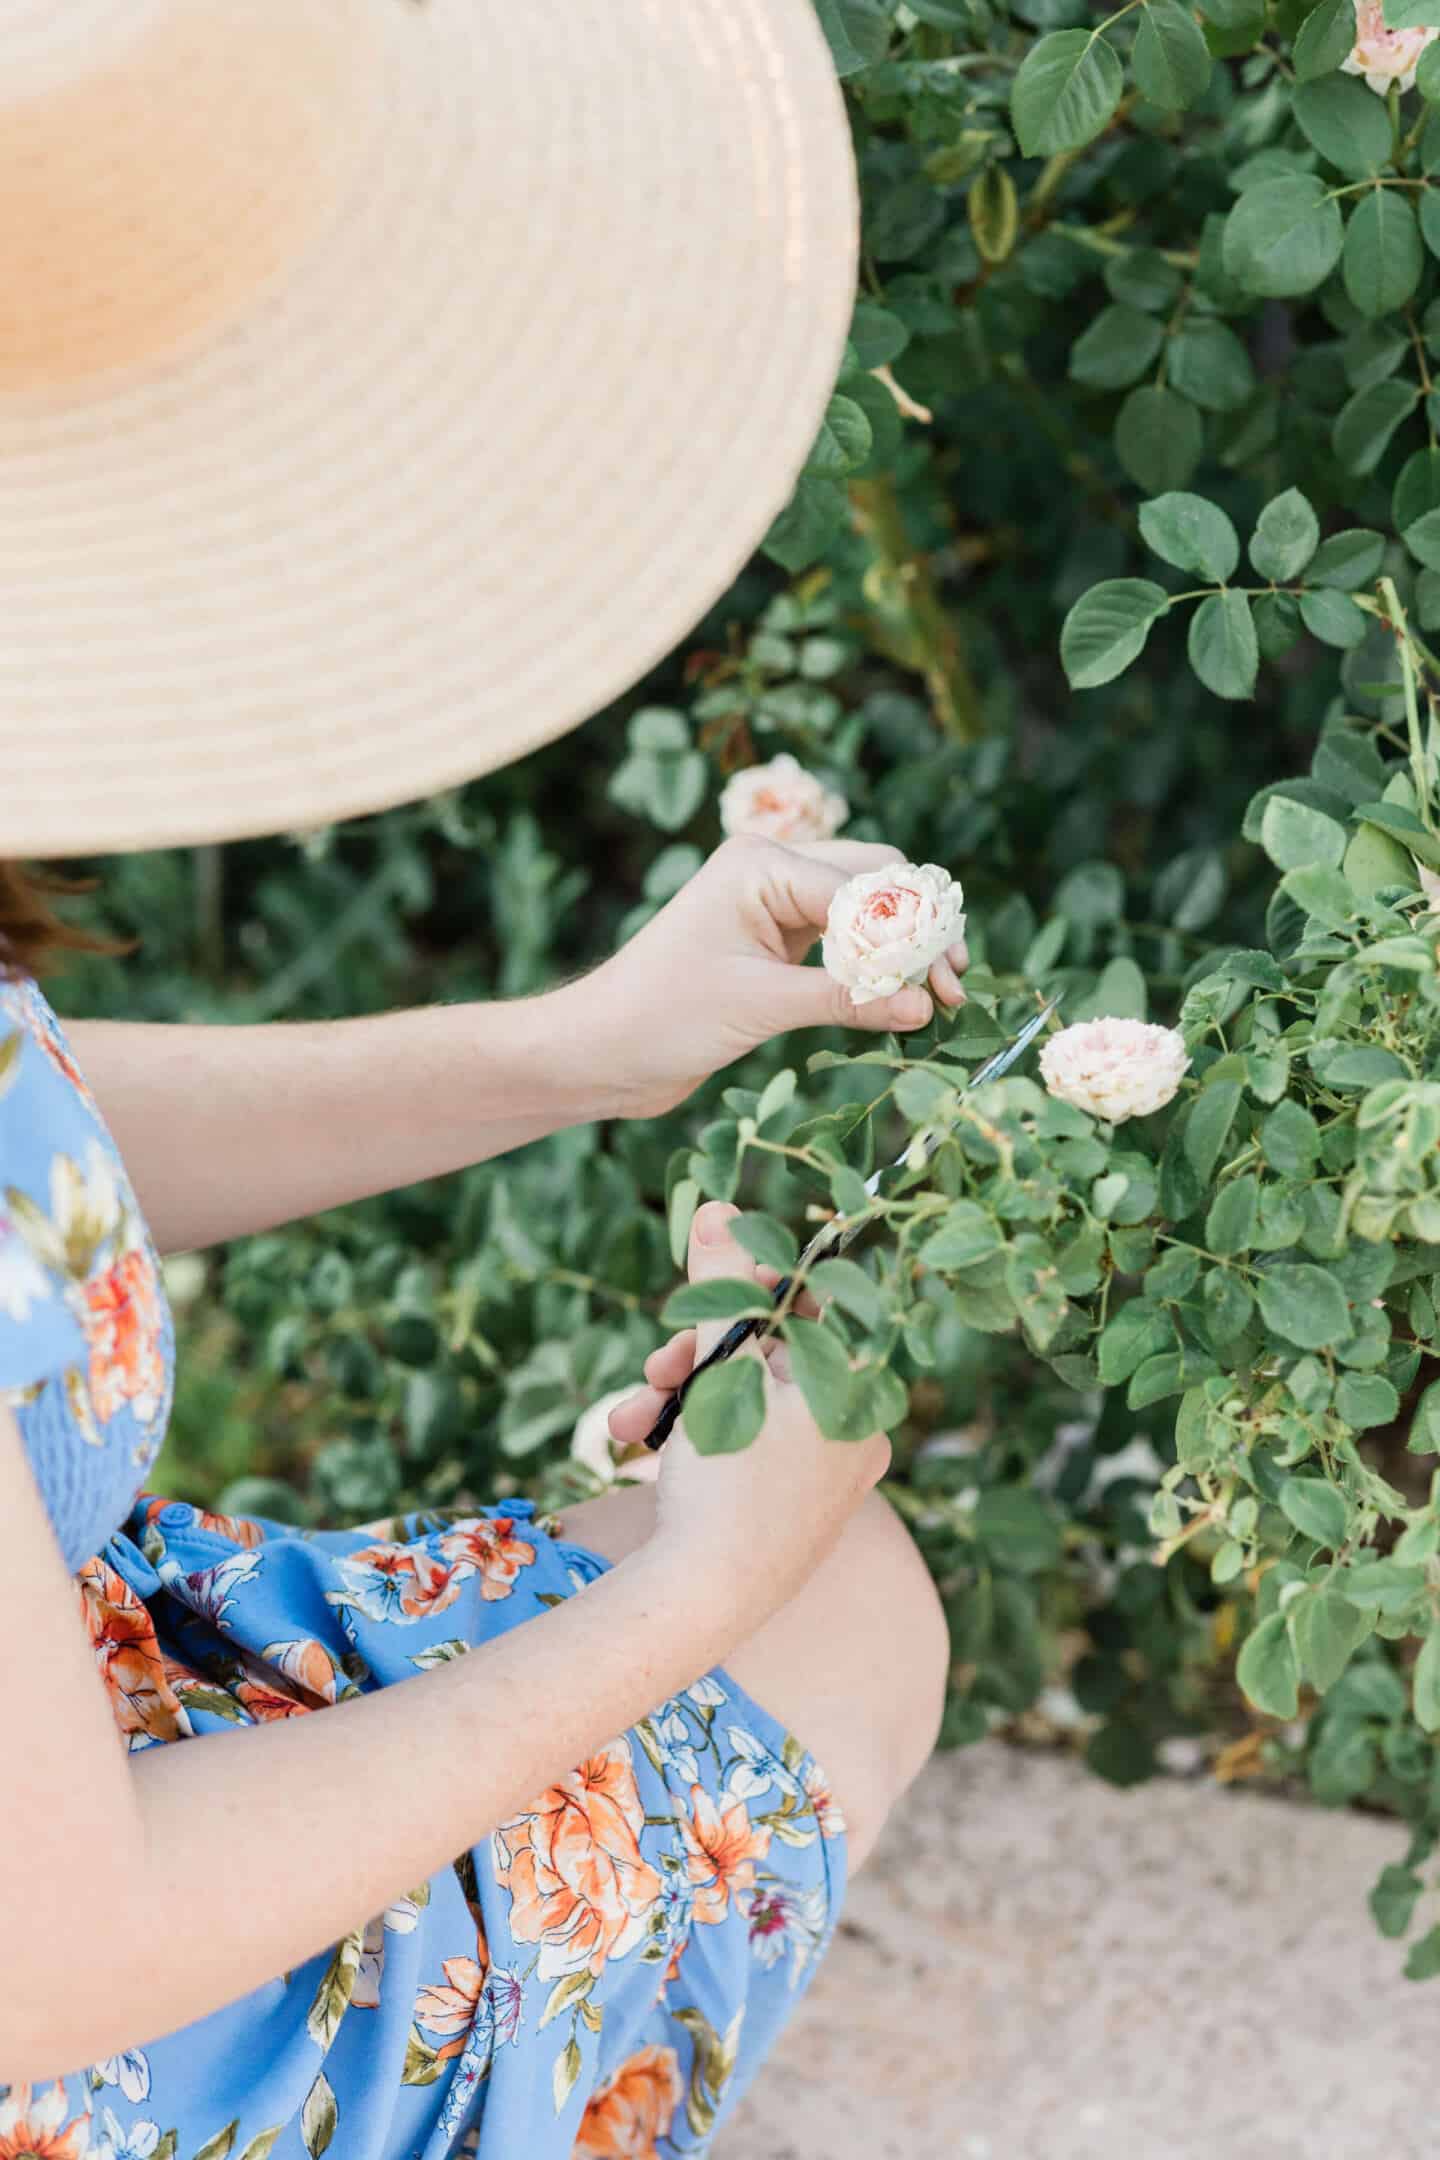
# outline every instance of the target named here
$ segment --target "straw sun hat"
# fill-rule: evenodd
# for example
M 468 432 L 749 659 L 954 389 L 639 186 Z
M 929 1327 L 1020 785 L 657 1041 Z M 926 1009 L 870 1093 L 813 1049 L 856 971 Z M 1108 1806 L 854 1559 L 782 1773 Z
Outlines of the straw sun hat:
M 45 857 L 300 827 L 421 795 L 506 762 L 603 706 L 676 643 L 729 582 L 786 499 L 819 423 L 843 345 L 853 292 L 856 191 L 842 104 L 810 0 L 0 0 L 0 854 Z

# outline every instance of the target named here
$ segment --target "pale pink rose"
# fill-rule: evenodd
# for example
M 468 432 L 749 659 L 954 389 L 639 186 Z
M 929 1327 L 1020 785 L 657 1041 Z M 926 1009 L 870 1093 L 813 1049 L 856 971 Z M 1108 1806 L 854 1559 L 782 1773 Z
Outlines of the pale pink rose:
M 1440 875 L 1423 865 L 1416 863 L 1420 888 L 1432 912 L 1440 911 Z
M 852 877 L 836 892 L 829 906 L 822 956 L 827 972 L 849 990 L 856 1007 L 893 994 L 908 984 L 923 983 L 934 961 L 962 939 L 966 922 L 961 885 L 941 866 L 897 863 Z
M 608 1392 L 583 1411 L 572 1435 L 569 1453 L 604 1483 L 652 1482 L 659 1475 L 660 1453 L 641 1450 L 637 1455 L 617 1464 L 608 1423 L 610 1411 L 635 1394 L 635 1385 Z
M 1435 26 L 1392 30 L 1385 25 L 1382 0 L 1355 0 L 1356 40 L 1353 49 L 1341 65 L 1343 71 L 1363 76 L 1370 90 L 1384 97 L 1393 83 L 1404 93 L 1413 87 L 1420 56 L 1440 32 Z
M 849 818 L 849 804 L 843 796 L 827 787 L 786 752 L 768 761 L 736 772 L 723 789 L 719 803 L 720 822 L 727 835 L 750 835 L 784 843 L 831 838 Z
M 615 1478 L 615 1467 L 608 1421 L 609 1412 L 636 1391 L 633 1385 L 601 1396 L 582 1413 L 571 1437 L 570 1455 L 606 1484 Z
M 1190 1063 L 1182 1036 L 1177 1031 L 1131 1019 L 1101 1018 L 1067 1027 L 1049 1037 L 1040 1052 L 1040 1072 L 1051 1095 L 1098 1118 L 1114 1123 L 1156 1111 L 1172 1100 Z

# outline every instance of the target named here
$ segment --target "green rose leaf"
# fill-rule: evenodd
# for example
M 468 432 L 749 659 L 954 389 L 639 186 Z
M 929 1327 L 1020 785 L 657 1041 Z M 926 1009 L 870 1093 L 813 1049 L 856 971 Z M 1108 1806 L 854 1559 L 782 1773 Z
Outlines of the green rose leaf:
M 1335 1401 L 1338 1415 L 1355 1430 L 1370 1430 L 1392 1423 L 1399 1414 L 1400 1398 L 1394 1385 L 1380 1373 L 1349 1372 L 1342 1376 L 1336 1388 Z
M 1023 152 L 1027 157 L 1053 155 L 1081 147 L 1105 129 L 1118 104 L 1123 87 L 1123 70 L 1115 51 L 1096 30 L 1072 29 L 1044 35 L 1031 47 L 1016 77 L 1010 114 Z
M 1390 162 L 1392 146 L 1390 125 L 1384 101 L 1351 75 L 1334 74 L 1302 84 L 1293 95 L 1293 118 L 1321 156 L 1349 178 L 1369 178 L 1381 172 Z
M 819 1322 L 792 1318 L 783 1323 L 793 1371 L 821 1433 L 833 1441 L 858 1441 L 900 1422 L 909 1404 L 906 1388 L 895 1374 L 882 1366 L 855 1370 L 839 1335 Z
M 1235 528 L 1224 512 L 1197 494 L 1174 492 L 1161 495 L 1141 505 L 1139 516 L 1140 533 L 1151 550 L 1171 565 L 1222 585 L 1228 582 L 1239 562 L 1240 548 Z
M 821 1263 L 808 1272 L 808 1285 L 819 1300 L 832 1300 L 868 1330 L 879 1330 L 884 1324 L 887 1309 L 885 1297 L 877 1285 L 856 1262 L 843 1258 L 835 1258 Z
M 705 1455 L 739 1452 L 753 1444 L 764 1424 L 766 1408 L 763 1368 L 759 1358 L 741 1353 L 697 1375 L 685 1392 L 683 1412 L 684 1429 L 698 1452 Z
M 1294 487 L 1267 504 L 1261 513 L 1249 549 L 1250 560 L 1257 574 L 1279 584 L 1298 579 L 1314 555 L 1321 539 L 1318 520 L 1309 500 Z
M 1307 585 L 1351 591 L 1372 583 L 1379 574 L 1383 560 L 1384 540 L 1380 533 L 1357 528 L 1337 533 L 1322 541 L 1305 574 Z
M 1344 240 L 1343 275 L 1347 294 L 1362 314 L 1373 319 L 1403 306 L 1418 288 L 1423 262 L 1421 239 L 1413 210 L 1397 191 L 1379 188 L 1363 197 L 1349 220 Z M 1378 101 L 1362 90 L 1358 93 L 1384 118 Z M 1331 87 L 1328 83 L 1314 86 L 1314 90 Z
M 1146 1359 L 1163 1351 L 1174 1343 L 1174 1329 L 1165 1311 L 1137 1298 L 1121 1308 L 1109 1321 L 1099 1340 L 1099 1375 L 1104 1386 L 1114 1386 L 1128 1379 Z
M 790 501 L 774 520 L 762 544 L 764 552 L 793 574 L 805 569 L 817 559 L 844 528 L 848 513 L 848 500 L 843 480 L 806 472 L 801 475 Z
M 1403 536 L 1406 547 L 1417 560 L 1428 568 L 1440 571 L 1440 508 L 1427 511 L 1405 529 Z
M 897 317 L 872 301 L 862 299 L 856 303 L 851 330 L 851 342 L 855 349 L 858 366 L 868 371 L 887 364 L 899 357 L 910 341 L 910 331 Z
M 1419 198 L 1419 227 L 1425 246 L 1432 255 L 1440 255 L 1440 195 L 1432 188 L 1424 191 Z
M 1224 269 L 1244 290 L 1262 297 L 1292 297 L 1315 290 L 1334 269 L 1343 248 L 1343 228 L 1339 210 L 1322 180 L 1314 175 L 1296 174 L 1263 181 L 1243 192 L 1226 220 L 1223 244 Z
M 1392 1862 L 1384 1868 L 1369 1898 L 1370 1909 L 1380 1932 L 1390 1939 L 1404 1937 L 1412 1923 L 1415 1907 L 1424 1887 L 1422 1880 L 1410 1867 Z
M 1260 842 L 1278 868 L 1287 872 L 1317 865 L 1336 869 L 1344 858 L 1348 837 L 1346 828 L 1336 820 L 1306 804 L 1278 794 L 1267 800 L 1261 822 Z
M 1348 1302 L 1333 1275 L 1318 1266 L 1303 1264 L 1280 1264 L 1261 1273 L 1254 1284 L 1260 1308 L 1266 1324 L 1285 1339 L 1304 1349 L 1320 1350 L 1345 1340 L 1352 1331 Z
M 1205 411 L 1230 412 L 1245 404 L 1256 391 L 1255 370 L 1243 341 L 1229 325 L 1214 318 L 1189 317 L 1169 342 L 1167 373 L 1170 386 Z
M 1369 617 L 1345 592 L 1321 590 L 1302 592 L 1299 597 L 1299 608 L 1302 621 L 1307 629 L 1324 643 L 1343 650 L 1353 649 L 1364 641 L 1369 629 Z
M 1347 471 L 1357 475 L 1368 474 L 1377 466 L 1398 426 L 1411 414 L 1420 394 L 1417 384 L 1393 380 L 1378 383 L 1356 393 L 1342 408 L 1332 428 L 1332 444 L 1338 460 Z
M 1260 1132 L 1262 1152 L 1267 1163 L 1281 1175 L 1299 1180 L 1307 1179 L 1313 1171 L 1320 1152 L 1320 1131 L 1314 1119 L 1297 1101 L 1287 1099 L 1279 1104 L 1262 1122 Z
M 1415 1942 L 1408 1955 L 1404 1969 L 1406 1978 L 1419 1982 L 1440 1976 L 1440 1923 Z
M 873 436 L 869 420 L 860 405 L 847 396 L 835 395 L 829 401 L 820 433 L 807 461 L 808 470 L 821 476 L 843 477 L 866 463 L 873 446 Z
M 1337 1682 L 1354 1652 L 1369 1634 L 1369 1625 L 1363 1613 L 1342 1598 L 1317 1587 L 1295 1601 L 1290 1612 L 1294 1643 L 1302 1676 L 1322 1694 Z
M 1104 268 L 1104 282 L 1112 299 L 1135 309 L 1168 312 L 1178 296 L 1183 283 L 1182 273 L 1156 250 L 1141 247 L 1111 258 Z
M 1320 0 L 1320 4 L 1303 21 L 1294 44 L 1294 64 L 1297 81 L 1306 83 L 1338 69 L 1353 47 L 1356 34 L 1354 0 Z
M 1187 1159 L 1203 1184 L 1208 1183 L 1228 1136 L 1241 1100 L 1242 1090 L 1239 1081 L 1214 1081 L 1196 1099 L 1186 1124 L 1183 1143 Z
M 1001 1250 L 1003 1234 L 989 1215 L 974 1202 L 958 1201 L 950 1208 L 939 1226 L 920 1247 L 918 1257 L 923 1264 L 942 1272 L 967 1268 Z
M 973 1518 L 976 1536 L 998 1562 L 1020 1573 L 1038 1573 L 1053 1565 L 1061 1553 L 1060 1527 L 1051 1506 L 1039 1495 L 1024 1487 L 994 1486 L 980 1492 Z
M 707 1321 L 727 1321 L 735 1318 L 765 1315 L 773 1310 L 773 1303 L 766 1289 L 752 1279 L 736 1277 L 710 1279 L 683 1285 L 670 1296 L 661 1312 L 662 1324 L 674 1330 Z
M 884 58 L 889 44 L 891 11 L 882 0 L 814 0 L 821 27 L 828 41 L 837 72 L 842 78 L 854 74 Z
M 1426 1637 L 1414 1666 L 1412 1678 L 1414 1715 L 1425 1732 L 1433 1734 L 1440 1731 L 1440 1630 L 1433 1629 Z
M 1323 1480 L 1308 1477 L 1286 1479 L 1279 1496 L 1281 1509 L 1298 1531 L 1322 1546 L 1336 1551 L 1344 1542 L 1349 1518 L 1349 1510 L 1342 1494 Z
M 1178 111 L 1191 106 L 1203 93 L 1209 81 L 1212 65 L 1211 55 L 1192 13 L 1173 0 L 1146 0 L 1132 52 L 1132 68 L 1137 86 L 1145 98 L 1163 110 Z
M 1060 655 L 1070 685 L 1078 690 L 1099 687 L 1121 673 L 1142 652 L 1152 623 L 1169 608 L 1169 597 L 1159 585 L 1145 579 L 1108 580 L 1090 588 L 1070 609 L 1061 632 Z
M 1209 1250 L 1224 1255 L 1243 1253 L 1251 1248 L 1257 1226 L 1259 1190 L 1258 1181 L 1252 1175 L 1246 1175 L 1222 1186 L 1212 1202 L 1207 1217 L 1205 1237 Z
M 1184 487 L 1198 464 L 1203 446 L 1203 429 L 1199 411 L 1186 399 L 1169 388 L 1146 383 L 1130 391 L 1115 421 L 1114 442 L 1121 464 L 1138 486 L 1157 494 Z
M 1186 648 L 1192 668 L 1202 683 L 1216 695 L 1228 699 L 1246 699 L 1253 695 L 1260 656 L 1249 601 L 1240 592 L 1228 591 L 1212 595 L 1199 603 L 1191 622 Z
M 1137 381 L 1152 365 L 1164 340 L 1164 328 L 1154 317 L 1128 305 L 1114 304 L 1104 308 L 1071 348 L 1068 372 L 1072 380 L 1098 390 L 1122 389 Z
M 1295 1718 L 1298 1707 L 1298 1678 L 1296 1661 L 1285 1616 L 1278 1613 L 1261 1622 L 1244 1643 L 1237 1662 L 1237 1679 L 1247 1698 L 1260 1712 L 1287 1720 Z
M 792 1270 L 798 1257 L 798 1245 L 794 1235 L 787 1227 L 769 1216 L 757 1213 L 744 1213 L 732 1220 L 729 1226 L 731 1233 L 750 1255 L 763 1265 L 771 1267 L 783 1276 Z
M 1418 450 L 1405 461 L 1396 480 L 1391 499 L 1391 515 L 1394 524 L 1402 533 L 1429 511 L 1440 507 L 1440 448 Z

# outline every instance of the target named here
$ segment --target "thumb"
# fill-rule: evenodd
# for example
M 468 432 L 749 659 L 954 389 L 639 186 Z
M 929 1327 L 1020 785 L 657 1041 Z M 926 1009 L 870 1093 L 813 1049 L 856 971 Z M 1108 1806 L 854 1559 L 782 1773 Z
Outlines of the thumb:
M 797 1027 L 826 1025 L 878 1033 L 909 1033 L 925 1026 L 933 1016 L 933 1001 L 927 989 L 919 985 L 907 986 L 889 996 L 873 998 L 857 1006 L 850 991 L 821 966 L 795 965 L 788 969 L 787 996 L 792 1015 L 784 1025 Z
M 732 1235 L 730 1226 L 741 1211 L 731 1204 L 711 1201 L 699 1207 L 691 1223 L 688 1256 L 688 1279 L 693 1283 L 721 1279 L 757 1279 L 757 1263 Z M 700 1322 L 697 1327 L 696 1363 L 707 1355 L 734 1322 L 725 1320 Z M 756 1349 L 754 1343 L 745 1345 L 746 1350 Z

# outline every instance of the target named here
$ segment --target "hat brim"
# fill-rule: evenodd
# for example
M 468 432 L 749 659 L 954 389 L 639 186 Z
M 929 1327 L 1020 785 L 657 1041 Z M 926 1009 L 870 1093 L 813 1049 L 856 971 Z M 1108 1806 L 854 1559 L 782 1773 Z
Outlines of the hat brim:
M 852 305 L 857 201 L 843 102 L 808 0 L 346 0 L 386 14 L 364 149 L 320 228 L 248 310 L 177 355 L 81 386 L 0 394 L 0 853 L 47 858 L 304 828 L 448 787 L 545 743 L 612 700 L 673 647 L 727 586 L 788 497 L 833 385 Z M 244 127 L 245 115 L 216 111 L 216 127 Z

